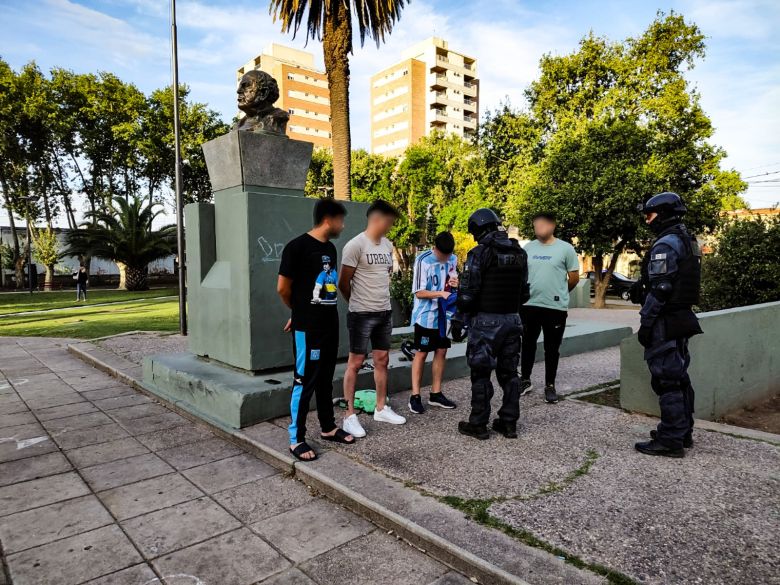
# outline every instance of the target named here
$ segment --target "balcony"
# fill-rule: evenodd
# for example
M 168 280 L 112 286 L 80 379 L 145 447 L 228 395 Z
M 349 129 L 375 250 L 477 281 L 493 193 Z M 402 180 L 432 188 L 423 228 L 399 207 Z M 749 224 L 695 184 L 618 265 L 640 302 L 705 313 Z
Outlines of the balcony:
M 440 90 L 446 88 L 445 84 L 447 83 L 447 79 L 446 75 L 436 74 L 431 84 L 431 89 L 436 90 Z
M 448 119 L 447 115 L 445 110 L 441 109 L 431 109 L 432 118 L 431 123 L 434 124 L 446 124 Z

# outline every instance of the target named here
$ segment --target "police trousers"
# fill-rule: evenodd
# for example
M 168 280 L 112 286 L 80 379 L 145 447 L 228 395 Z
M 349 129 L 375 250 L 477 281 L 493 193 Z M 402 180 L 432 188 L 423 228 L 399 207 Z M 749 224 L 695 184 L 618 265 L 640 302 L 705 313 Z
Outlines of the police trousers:
M 472 393 L 470 423 L 474 425 L 487 425 L 490 417 L 491 401 L 494 393 L 491 376 L 493 369 L 503 392 L 502 405 L 498 412 L 499 419 L 511 426 L 515 426 L 519 416 L 520 381 L 517 371 L 523 330 L 519 313 L 505 314 L 477 313 L 471 320 L 468 337 L 467 350 L 467 361 L 471 371 Z
M 694 423 L 694 392 L 688 372 L 691 357 L 688 348 L 689 337 L 667 339 L 664 319 L 658 318 L 653 326 L 651 345 L 645 349 L 644 356 L 651 375 L 651 385 L 659 400 L 661 420 L 657 428 L 657 440 L 670 448 L 682 448 L 684 439 L 692 434 Z

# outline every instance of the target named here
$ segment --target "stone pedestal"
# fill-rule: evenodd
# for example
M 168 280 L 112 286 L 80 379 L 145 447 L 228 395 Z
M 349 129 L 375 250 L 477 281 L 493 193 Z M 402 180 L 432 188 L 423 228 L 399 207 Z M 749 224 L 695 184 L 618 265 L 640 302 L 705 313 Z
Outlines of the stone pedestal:
M 205 144 L 203 148 L 214 192 L 214 204 L 189 204 L 185 209 L 190 350 L 196 355 L 244 370 L 257 371 L 292 365 L 291 336 L 282 329 L 291 311 L 283 305 L 276 292 L 277 275 L 283 248 L 287 242 L 311 228 L 315 200 L 302 197 L 313 144 L 283 137 L 245 132 L 232 132 Z M 339 252 L 346 242 L 364 228 L 365 204 L 346 202 L 348 210 L 347 227 L 339 240 L 334 241 Z M 346 305 L 340 305 L 342 327 L 340 354 L 345 355 L 347 346 L 345 326 Z

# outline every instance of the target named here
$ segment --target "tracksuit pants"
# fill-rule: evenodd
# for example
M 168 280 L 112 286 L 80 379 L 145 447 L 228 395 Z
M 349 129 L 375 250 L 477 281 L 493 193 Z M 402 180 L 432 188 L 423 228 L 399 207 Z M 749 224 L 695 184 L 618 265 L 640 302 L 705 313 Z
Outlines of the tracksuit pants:
M 338 349 L 338 328 L 331 331 L 293 331 L 293 349 L 295 361 L 295 373 L 290 405 L 291 415 L 291 423 L 288 429 L 291 444 L 304 442 L 306 433 L 306 421 L 312 396 L 316 397 L 317 412 L 322 432 L 327 433 L 336 428 L 332 399 L 333 391 L 333 379 Z
M 545 385 L 555 384 L 559 360 L 559 352 L 565 330 L 568 313 L 565 311 L 533 306 L 524 306 L 521 310 L 524 332 L 521 362 L 521 378 L 526 380 L 530 379 L 536 356 L 537 343 L 540 333 L 544 333 L 545 377 Z

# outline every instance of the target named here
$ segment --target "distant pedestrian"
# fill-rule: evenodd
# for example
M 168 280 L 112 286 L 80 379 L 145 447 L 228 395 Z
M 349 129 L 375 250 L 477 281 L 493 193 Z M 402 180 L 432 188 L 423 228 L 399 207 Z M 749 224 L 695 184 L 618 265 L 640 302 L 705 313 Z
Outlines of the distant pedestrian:
M 290 451 L 298 460 L 309 461 L 317 458 L 316 452 L 306 442 L 306 421 L 312 396 L 315 397 L 322 439 L 351 445 L 355 439 L 337 427 L 333 411 L 332 394 L 333 377 L 338 353 L 339 333 L 336 280 L 337 251 L 331 240 L 339 237 L 344 228 L 345 207 L 334 199 L 322 199 L 314 205 L 314 228 L 289 242 L 283 249 L 278 279 L 277 291 L 283 301 L 291 310 L 291 317 L 284 329 L 293 333 L 293 345 L 295 365 L 294 384 L 291 397 L 291 422 L 289 426 Z
M 370 341 L 373 357 L 376 406 L 373 420 L 393 424 L 404 424 L 407 419 L 395 413 L 386 402 L 389 355 L 392 332 L 392 318 L 389 286 L 393 268 L 392 244 L 386 237 L 398 215 L 397 210 L 385 201 L 377 200 L 368 208 L 366 229 L 348 242 L 344 247 L 338 287 L 349 304 L 347 323 L 349 335 L 349 356 L 343 383 L 344 397 L 347 402 L 347 411 L 343 426 L 343 430 L 358 438 L 366 435 L 354 409 L 354 398 L 357 375 L 364 363 Z
M 75 274 L 74 272 L 74 279 L 76 282 L 77 302 L 83 299 L 85 302 L 87 299 L 88 271 L 84 264 L 80 264 L 79 268 Z
M 428 401 L 429 405 L 447 409 L 454 409 L 457 405 L 443 395 L 441 388 L 447 351 L 452 344 L 447 336 L 448 313 L 452 314 L 454 310 L 453 300 L 457 298 L 455 290 L 458 286 L 457 269 L 457 258 L 453 253 L 455 242 L 451 232 L 442 232 L 436 236 L 433 248 L 417 255 L 414 266 L 412 289 L 414 300 L 412 319 L 414 327 L 414 346 L 416 351 L 414 355 L 411 369 L 412 379 L 412 393 L 409 400 L 409 410 L 413 413 L 422 415 L 425 411 L 421 397 L 421 384 L 426 360 L 429 352 L 434 352 L 432 367 L 432 383 Z M 453 309 L 448 311 L 450 305 Z
M 571 244 L 555 237 L 556 219 L 553 213 L 543 212 L 535 215 L 533 219 L 535 238 L 524 247 L 528 257 L 530 297 L 521 310 L 525 334 L 521 360 L 521 396 L 532 390 L 531 376 L 536 356 L 536 345 L 541 332 L 544 336 L 545 374 L 545 400 L 549 403 L 556 403 L 559 399 L 556 391 L 555 384 L 559 360 L 559 354 L 568 315 L 569 293 L 576 287 L 579 280 L 579 261 L 575 250 Z

